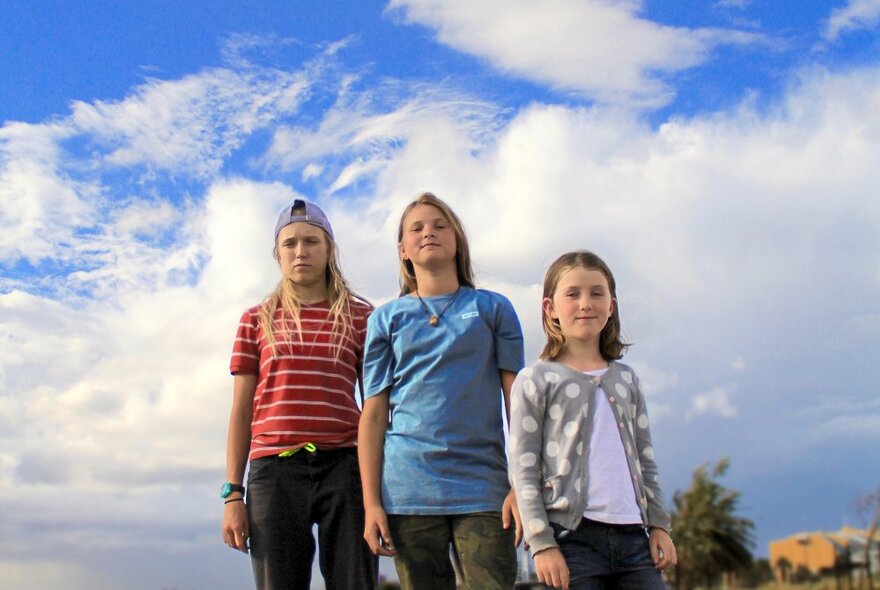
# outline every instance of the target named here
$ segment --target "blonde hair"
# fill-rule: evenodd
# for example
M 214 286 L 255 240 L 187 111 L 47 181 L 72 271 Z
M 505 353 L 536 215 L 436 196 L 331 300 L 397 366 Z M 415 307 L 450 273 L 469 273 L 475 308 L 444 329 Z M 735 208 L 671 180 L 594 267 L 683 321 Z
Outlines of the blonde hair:
M 259 325 L 273 353 L 277 355 L 277 340 L 279 334 L 292 342 L 294 336 L 298 337 L 299 342 L 303 343 L 300 315 L 302 304 L 293 282 L 288 277 L 282 277 L 278 285 L 259 307 Z M 351 305 L 354 300 L 369 306 L 368 302 L 353 292 L 344 278 L 338 260 L 337 251 L 335 243 L 326 232 L 322 232 L 328 248 L 328 262 L 325 271 L 325 277 L 328 294 L 329 314 L 332 319 L 331 339 L 335 350 L 335 359 L 339 358 L 346 338 L 351 337 L 354 329 L 351 317 Z M 284 312 L 279 322 L 275 322 L 275 314 L 280 306 Z M 273 257 L 278 260 L 277 242 L 273 250 Z
M 553 298 L 562 276 L 574 268 L 579 266 L 589 270 L 596 270 L 605 275 L 614 304 L 611 316 L 600 334 L 599 350 L 603 358 L 607 361 L 620 359 L 630 344 L 622 340 L 620 319 L 616 291 L 616 282 L 610 269 L 600 257 L 590 251 L 574 251 L 562 255 L 550 265 L 545 276 L 543 287 L 543 298 Z M 553 360 L 561 354 L 565 346 L 565 337 L 557 320 L 552 319 L 546 311 L 542 311 L 542 325 L 547 341 L 540 356 L 541 360 Z
M 443 201 L 430 192 L 425 192 L 407 206 L 401 215 L 398 232 L 398 244 L 402 244 L 404 231 L 404 223 L 407 216 L 414 208 L 420 205 L 429 205 L 439 210 L 449 222 L 454 232 L 456 239 L 456 262 L 457 278 L 460 285 L 474 288 L 475 286 L 467 239 L 462 222 L 450 207 Z M 400 258 L 400 296 L 406 295 L 417 290 L 418 286 L 412 261 Z

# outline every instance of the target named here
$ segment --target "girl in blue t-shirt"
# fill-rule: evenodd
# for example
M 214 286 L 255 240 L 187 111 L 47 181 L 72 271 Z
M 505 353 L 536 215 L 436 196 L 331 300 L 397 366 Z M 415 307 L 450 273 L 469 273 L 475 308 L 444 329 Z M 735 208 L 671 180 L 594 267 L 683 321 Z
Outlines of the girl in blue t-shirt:
M 524 524 L 525 538 L 532 550 L 538 579 L 553 588 L 585 590 L 594 588 L 656 590 L 666 589 L 659 571 L 676 565 L 676 551 L 669 533 L 670 518 L 663 505 L 645 401 L 633 370 L 619 361 L 628 345 L 622 339 L 614 276 L 604 261 L 589 251 L 565 253 L 550 266 L 545 277 L 542 303 L 543 327 L 547 341 L 540 361 L 520 371 L 512 390 L 510 436 L 510 473 Z
M 375 554 L 393 556 L 403 589 L 455 588 L 456 572 L 468 588 L 511 589 L 516 577 L 516 556 L 521 530 L 514 497 L 508 483 L 503 438 L 502 393 L 505 407 L 509 407 L 510 386 L 523 363 L 523 343 L 520 325 L 510 302 L 498 293 L 474 288 L 468 245 L 461 222 L 447 204 L 428 192 L 406 206 L 400 221 L 398 239 L 401 282 L 400 297 L 378 308 L 369 319 L 364 363 L 365 401 L 359 429 L 359 449 L 366 519 L 364 537 Z

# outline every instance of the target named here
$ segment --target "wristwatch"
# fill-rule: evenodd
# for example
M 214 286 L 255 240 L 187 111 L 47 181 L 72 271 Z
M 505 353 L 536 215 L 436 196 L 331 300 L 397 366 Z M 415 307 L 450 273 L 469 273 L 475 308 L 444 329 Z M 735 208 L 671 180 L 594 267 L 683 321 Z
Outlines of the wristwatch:
M 231 493 L 236 492 L 245 493 L 245 486 L 240 485 L 227 482 L 221 485 L 220 498 L 227 498 Z

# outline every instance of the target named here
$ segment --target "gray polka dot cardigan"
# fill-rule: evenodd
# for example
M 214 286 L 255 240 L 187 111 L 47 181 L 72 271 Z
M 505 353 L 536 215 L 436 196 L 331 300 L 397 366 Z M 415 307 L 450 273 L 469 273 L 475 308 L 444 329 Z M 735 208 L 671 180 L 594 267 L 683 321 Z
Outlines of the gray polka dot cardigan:
M 645 401 L 636 374 L 628 365 L 613 361 L 602 377 L 592 377 L 555 361 L 539 361 L 519 372 L 512 389 L 509 445 L 509 472 L 523 521 L 525 538 L 534 553 L 557 545 L 549 522 L 554 522 L 568 529 L 576 529 L 587 503 L 588 449 L 593 425 L 595 389 L 600 383 L 617 421 L 644 526 L 670 530 L 670 517 L 664 507 L 650 433 Z

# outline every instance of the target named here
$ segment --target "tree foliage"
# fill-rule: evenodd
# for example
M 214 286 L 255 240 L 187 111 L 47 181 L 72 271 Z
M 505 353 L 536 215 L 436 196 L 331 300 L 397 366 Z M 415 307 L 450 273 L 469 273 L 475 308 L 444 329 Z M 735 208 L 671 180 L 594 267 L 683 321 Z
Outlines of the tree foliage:
M 676 589 L 690 590 L 700 585 L 711 586 L 726 572 L 740 572 L 750 567 L 752 560 L 753 532 L 754 526 L 752 520 L 736 515 L 740 496 L 739 492 L 725 487 L 717 481 L 729 469 L 729 459 L 723 458 L 710 470 L 708 465 L 701 466 L 695 470 L 691 484 L 686 490 L 676 492 L 673 498 L 672 525 L 678 556 L 678 563 L 674 576 Z

